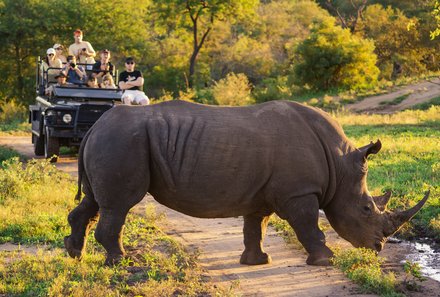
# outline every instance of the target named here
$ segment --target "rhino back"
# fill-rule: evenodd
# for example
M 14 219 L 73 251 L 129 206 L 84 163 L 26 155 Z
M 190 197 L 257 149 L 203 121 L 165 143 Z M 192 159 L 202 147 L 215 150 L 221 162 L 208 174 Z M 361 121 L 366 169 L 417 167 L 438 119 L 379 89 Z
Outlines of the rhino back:
M 261 210 L 279 211 L 286 199 L 312 193 L 323 195 L 327 190 L 330 174 L 326 155 L 320 138 L 309 121 L 309 115 L 315 121 L 328 122 L 318 112 L 291 102 L 271 102 L 255 106 L 234 108 L 196 105 L 183 102 L 173 102 L 152 107 L 151 112 L 147 117 L 147 126 L 151 156 L 151 178 L 150 193 L 160 202 L 172 208 L 190 215 L 202 217 L 225 217 L 243 215 Z

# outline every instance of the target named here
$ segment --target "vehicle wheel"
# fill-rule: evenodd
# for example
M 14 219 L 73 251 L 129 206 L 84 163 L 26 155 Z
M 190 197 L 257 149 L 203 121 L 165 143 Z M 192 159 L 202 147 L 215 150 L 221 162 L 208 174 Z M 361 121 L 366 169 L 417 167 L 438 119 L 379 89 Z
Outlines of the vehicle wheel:
M 56 137 L 51 137 L 49 131 L 48 127 L 46 127 L 44 140 L 44 154 L 45 158 L 51 158 L 50 162 L 53 163 L 57 162 L 58 157 L 60 150 L 59 139 Z M 54 156 L 55 154 L 55 157 L 51 157 Z
M 39 137 L 34 134 L 32 134 L 32 139 L 34 147 L 34 153 L 36 156 L 40 156 L 44 155 L 44 137 Z

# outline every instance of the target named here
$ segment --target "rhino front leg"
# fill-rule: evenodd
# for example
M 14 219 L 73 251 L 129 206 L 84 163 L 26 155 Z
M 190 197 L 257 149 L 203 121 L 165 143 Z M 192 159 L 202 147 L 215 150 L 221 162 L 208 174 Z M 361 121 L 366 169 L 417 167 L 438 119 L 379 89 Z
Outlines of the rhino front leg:
M 98 242 L 103 245 L 107 253 L 107 257 L 104 265 L 113 265 L 118 263 L 124 257 L 125 253 L 122 243 L 123 228 L 128 211 L 123 210 L 105 209 L 100 208 L 100 216 L 95 232 L 95 237 Z
M 303 197 L 294 197 L 287 203 L 283 213 L 285 215 L 287 220 L 296 233 L 298 239 L 307 251 L 309 255 L 306 262 L 308 265 L 327 266 L 331 265 L 330 260 L 334 253 L 326 246 L 324 233 L 320 230 L 318 225 L 319 213 L 319 206 L 317 197 L 313 196 L 305 196 Z
M 271 262 L 271 258 L 268 254 L 263 251 L 263 240 L 265 235 L 268 222 L 270 216 L 265 216 L 254 214 L 244 216 L 244 229 L 243 227 L 244 241 L 245 249 L 242 254 L 240 260 L 240 264 L 256 265 L 263 264 L 267 264 Z
M 65 247 L 71 257 L 81 259 L 81 258 L 86 246 L 87 237 L 90 230 L 92 228 L 98 217 L 98 211 L 99 207 L 95 200 L 90 195 L 86 195 L 79 205 L 69 213 L 68 217 L 68 221 L 71 227 L 71 235 L 64 238 Z

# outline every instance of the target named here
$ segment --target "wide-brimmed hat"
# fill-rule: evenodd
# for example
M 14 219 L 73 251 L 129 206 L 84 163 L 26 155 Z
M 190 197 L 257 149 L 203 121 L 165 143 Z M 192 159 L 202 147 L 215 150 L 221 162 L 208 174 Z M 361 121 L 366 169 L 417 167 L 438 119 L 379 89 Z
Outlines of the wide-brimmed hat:
M 59 74 L 55 76 L 55 79 L 58 79 L 60 77 L 68 78 L 67 77 L 63 72 L 60 72 Z
M 46 51 L 47 55 L 52 54 L 56 55 L 54 54 L 56 53 L 54 48 L 49 48 L 48 50 L 47 48 L 47 53 Z

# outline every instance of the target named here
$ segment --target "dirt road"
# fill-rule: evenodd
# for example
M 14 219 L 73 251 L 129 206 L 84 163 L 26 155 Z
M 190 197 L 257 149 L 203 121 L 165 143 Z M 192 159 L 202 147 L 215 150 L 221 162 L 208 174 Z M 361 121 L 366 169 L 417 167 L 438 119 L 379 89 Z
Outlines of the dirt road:
M 154 202 L 153 198 L 147 195 L 144 201 L 155 203 L 157 210 L 166 214 L 168 223 L 168 232 L 179 239 L 188 247 L 199 249 L 201 253 L 199 258 L 212 282 L 226 286 L 237 286 L 236 291 L 243 296 L 376 296 L 372 295 L 359 294 L 359 288 L 342 275 L 340 271 L 331 267 L 316 267 L 305 265 L 306 256 L 304 252 L 291 246 L 286 245 L 284 240 L 270 227 L 265 242 L 265 249 L 272 257 L 273 263 L 269 265 L 250 266 L 240 265 L 238 261 L 243 248 L 242 227 L 242 218 L 218 219 L 200 219 L 187 216 L 171 210 Z M 401 264 L 399 263 L 407 252 L 401 246 L 389 243 L 381 254 L 390 259 L 386 264 L 387 268 L 401 273 Z M 30 141 L 30 137 L 0 137 L 0 145 L 6 145 L 29 157 L 33 157 L 32 147 Z M 439 296 L 440 288 L 440 283 L 429 280 L 423 284 L 423 291 L 410 296 Z M 76 174 L 76 161 L 72 158 L 60 158 L 57 167 L 72 174 Z M 338 236 L 332 229 L 326 232 L 330 244 L 345 247 L 351 246 Z
M 347 109 L 353 111 L 358 112 L 381 113 L 390 113 L 403 110 L 415 105 L 423 103 L 440 96 L 440 79 L 436 78 L 428 81 L 424 81 L 409 85 L 398 87 L 395 90 L 382 95 L 367 97 L 360 101 L 350 105 L 346 106 Z

